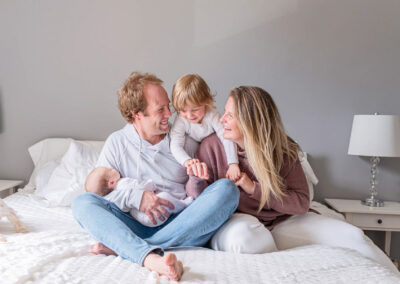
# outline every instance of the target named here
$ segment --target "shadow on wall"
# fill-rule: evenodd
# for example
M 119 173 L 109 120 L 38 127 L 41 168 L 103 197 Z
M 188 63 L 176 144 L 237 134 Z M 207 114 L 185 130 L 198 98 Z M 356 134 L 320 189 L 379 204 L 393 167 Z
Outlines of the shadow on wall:
M 3 131 L 3 121 L 4 121 L 3 117 L 2 102 L 2 92 L 0 87 L 0 135 Z
M 319 182 L 314 188 L 314 200 L 324 203 L 324 198 L 340 198 L 344 196 L 348 196 L 348 198 L 352 198 L 348 195 L 350 194 L 348 188 L 341 186 L 337 183 L 335 181 L 331 174 L 329 163 L 329 156 L 318 156 L 308 155 L 308 160 L 313 170 L 319 181 Z

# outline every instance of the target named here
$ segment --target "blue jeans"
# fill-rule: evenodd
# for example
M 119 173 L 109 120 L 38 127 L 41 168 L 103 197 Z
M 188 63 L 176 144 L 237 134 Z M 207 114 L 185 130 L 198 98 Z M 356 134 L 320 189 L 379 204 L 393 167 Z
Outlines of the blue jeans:
M 128 213 L 122 211 L 114 204 L 97 195 L 90 193 L 85 193 L 77 197 L 72 204 L 72 209 L 74 217 L 84 229 L 90 233 L 92 237 L 114 251 L 120 256 L 142 266 L 144 259 L 152 250 L 162 250 L 170 247 L 183 246 L 204 246 L 216 231 L 236 210 L 239 200 L 239 191 L 233 182 L 227 179 L 221 179 L 208 186 L 198 198 L 193 201 L 190 205 L 178 214 L 171 215 L 165 223 L 157 227 L 147 227 L 138 222 Z

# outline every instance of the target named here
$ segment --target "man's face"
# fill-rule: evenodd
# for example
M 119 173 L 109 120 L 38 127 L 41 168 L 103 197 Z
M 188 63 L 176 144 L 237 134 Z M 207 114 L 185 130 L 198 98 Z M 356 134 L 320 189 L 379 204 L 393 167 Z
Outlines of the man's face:
M 170 101 L 168 97 L 167 93 L 163 87 L 158 85 L 149 84 L 145 86 L 144 93 L 147 104 L 146 110 L 142 113 L 143 112 L 138 113 L 138 119 L 134 119 L 136 124 L 140 124 L 140 128 L 142 129 L 143 138 L 147 140 L 152 139 L 156 136 L 168 133 L 169 129 L 168 120 L 171 116 L 171 112 L 169 107 Z

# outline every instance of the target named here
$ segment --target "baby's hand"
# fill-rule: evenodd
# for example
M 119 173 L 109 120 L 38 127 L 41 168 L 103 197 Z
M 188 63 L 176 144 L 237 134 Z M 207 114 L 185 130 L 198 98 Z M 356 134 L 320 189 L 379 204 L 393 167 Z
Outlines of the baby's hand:
M 226 178 L 227 178 L 235 182 L 240 178 L 241 172 L 239 167 L 237 163 L 232 163 L 234 164 L 230 164 L 228 170 L 226 174 Z

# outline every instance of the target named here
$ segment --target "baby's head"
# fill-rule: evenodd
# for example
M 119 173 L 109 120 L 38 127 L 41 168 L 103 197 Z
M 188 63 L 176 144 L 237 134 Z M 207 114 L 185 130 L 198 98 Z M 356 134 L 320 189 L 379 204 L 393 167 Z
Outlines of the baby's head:
M 104 196 L 110 193 L 114 189 L 116 184 L 120 178 L 120 174 L 116 170 L 112 168 L 102 167 L 97 167 L 89 173 L 85 183 L 85 188 L 87 192 L 91 192 L 99 195 Z
M 178 111 L 181 116 L 187 120 L 192 123 L 201 123 L 202 120 L 206 112 L 207 108 L 215 108 L 214 103 L 214 96 L 211 94 L 210 89 L 206 82 L 197 74 L 188 74 L 179 78 L 175 84 L 172 91 L 172 101 L 174 108 Z

